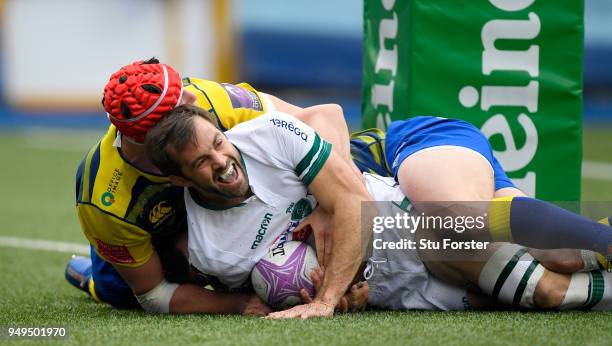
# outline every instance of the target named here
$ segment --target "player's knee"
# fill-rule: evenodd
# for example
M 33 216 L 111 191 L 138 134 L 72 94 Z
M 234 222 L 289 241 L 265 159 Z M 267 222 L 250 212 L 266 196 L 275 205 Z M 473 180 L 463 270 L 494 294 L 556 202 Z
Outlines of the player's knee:
M 579 250 L 569 249 L 541 250 L 543 249 L 530 249 L 529 251 L 535 259 L 536 258 L 546 269 L 559 273 L 573 273 L 582 270 L 584 266 L 584 263 Z
M 551 261 L 545 261 L 540 263 L 545 267 L 550 270 L 561 273 L 572 273 L 581 270 L 584 264 L 580 261 L 564 260 L 553 260 Z
M 553 273 L 547 270 L 538 284 L 534 293 L 534 302 L 537 307 L 543 309 L 549 309 L 556 308 L 562 304 L 568 286 L 562 282 L 563 280 Z

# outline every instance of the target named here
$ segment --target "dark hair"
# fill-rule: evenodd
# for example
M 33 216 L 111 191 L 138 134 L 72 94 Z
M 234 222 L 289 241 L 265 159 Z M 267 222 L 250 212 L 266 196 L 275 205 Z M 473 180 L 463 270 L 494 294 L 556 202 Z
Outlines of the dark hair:
M 164 115 L 162 118 L 147 134 L 144 142 L 146 154 L 153 164 L 158 167 L 163 174 L 168 175 L 183 176 L 180 163 L 170 154 L 170 150 L 177 152 L 181 151 L 189 144 L 197 143 L 197 139 L 193 122 L 193 118 L 200 117 L 205 119 L 210 122 L 217 128 L 219 128 L 216 117 L 201 108 L 191 104 L 185 104 L 175 108 Z

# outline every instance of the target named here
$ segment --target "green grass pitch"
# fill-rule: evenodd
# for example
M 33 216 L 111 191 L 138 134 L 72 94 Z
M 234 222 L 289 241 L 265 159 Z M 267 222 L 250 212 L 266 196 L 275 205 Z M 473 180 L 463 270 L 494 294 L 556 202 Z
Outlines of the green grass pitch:
M 62 341 L 35 339 L 22 341 L 0 337 L 0 344 L 9 343 L 24 344 L 46 342 L 53 344 L 169 344 L 245 344 L 283 345 L 372 344 L 381 345 L 404 344 L 533 344 L 575 344 L 604 345 L 612 342 L 612 313 L 567 312 L 563 313 L 481 312 L 368 312 L 363 314 L 339 316 L 332 319 L 300 321 L 273 321 L 237 316 L 152 316 L 137 312 L 116 311 L 104 305 L 95 304 L 64 281 L 63 271 L 70 254 L 56 252 L 0 247 L 0 326 L 68 326 L 68 338 Z M 6 236 L 86 243 L 79 229 L 74 210 L 75 169 L 86 149 L 98 139 L 104 130 L 46 130 L 20 130 L 16 133 L 0 132 L 0 156 L 2 160 L 0 206 L 0 236 Z M 612 128 L 597 127 L 585 129 L 585 160 L 612 163 Z M 610 201 L 612 197 L 612 181 L 583 179 L 583 200 Z

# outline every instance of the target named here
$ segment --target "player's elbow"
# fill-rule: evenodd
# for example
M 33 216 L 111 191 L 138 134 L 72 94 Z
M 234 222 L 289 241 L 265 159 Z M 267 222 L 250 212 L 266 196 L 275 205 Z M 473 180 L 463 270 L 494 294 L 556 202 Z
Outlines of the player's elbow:
M 329 111 L 334 113 L 335 114 L 341 114 L 343 111 L 341 105 L 334 103 L 331 103 L 327 104 L 322 105 L 327 108 L 328 108 Z
M 335 104 L 331 103 L 333 104 L 325 104 L 321 106 L 324 107 L 324 111 L 322 112 L 325 116 L 327 118 L 336 119 L 340 119 L 344 120 L 343 109 L 339 104 Z
M 179 285 L 174 283 L 168 283 L 164 278 L 156 287 L 145 293 L 136 296 L 137 299 L 144 311 L 151 313 L 170 313 L 170 302 L 175 292 Z
M 341 106 L 337 104 L 321 104 L 304 109 L 300 112 L 296 114 L 296 117 L 308 124 L 319 121 L 323 121 L 327 123 L 331 121 L 334 122 L 340 119 L 344 120 L 343 110 Z

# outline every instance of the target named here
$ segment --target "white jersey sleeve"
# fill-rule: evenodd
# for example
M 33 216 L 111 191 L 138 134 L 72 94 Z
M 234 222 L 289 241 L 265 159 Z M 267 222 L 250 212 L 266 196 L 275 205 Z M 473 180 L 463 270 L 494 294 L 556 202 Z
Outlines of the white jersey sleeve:
M 270 112 L 248 122 L 240 124 L 226 133 L 231 142 L 242 152 L 262 162 L 281 169 L 293 171 L 306 187 L 310 185 L 325 163 L 331 152 L 331 144 L 322 139 L 312 128 L 291 115 L 280 112 Z

